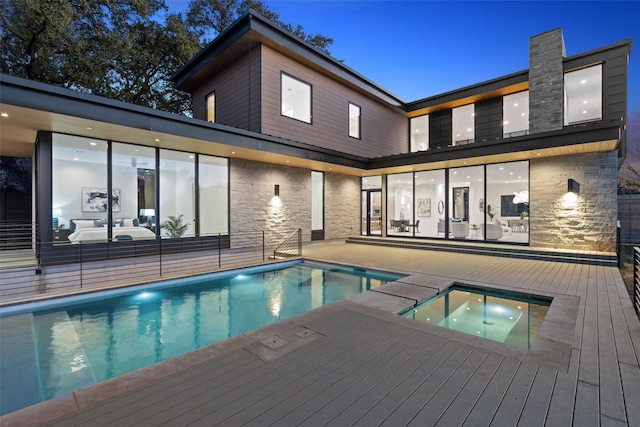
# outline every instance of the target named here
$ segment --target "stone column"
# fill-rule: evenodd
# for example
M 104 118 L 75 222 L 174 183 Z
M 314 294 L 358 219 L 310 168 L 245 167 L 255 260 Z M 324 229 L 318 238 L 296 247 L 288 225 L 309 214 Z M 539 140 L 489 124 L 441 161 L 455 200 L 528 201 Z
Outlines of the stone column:
M 561 27 L 532 37 L 530 41 L 529 64 L 529 129 L 531 134 L 559 130 L 563 127 L 564 94 L 563 85 L 564 78 L 563 67 L 563 59 L 566 55 Z

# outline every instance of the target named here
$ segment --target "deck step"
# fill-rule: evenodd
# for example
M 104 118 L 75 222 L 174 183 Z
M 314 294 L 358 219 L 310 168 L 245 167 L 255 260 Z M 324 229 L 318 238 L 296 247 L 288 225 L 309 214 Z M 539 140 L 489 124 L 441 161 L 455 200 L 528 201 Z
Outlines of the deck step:
M 608 252 L 589 252 L 545 249 L 504 245 L 496 245 L 467 242 L 451 242 L 427 240 L 415 240 L 391 238 L 360 236 L 354 236 L 346 238 L 346 243 L 428 250 L 451 252 L 463 252 L 463 253 L 535 260 L 575 263 L 616 267 L 618 263 L 616 254 Z

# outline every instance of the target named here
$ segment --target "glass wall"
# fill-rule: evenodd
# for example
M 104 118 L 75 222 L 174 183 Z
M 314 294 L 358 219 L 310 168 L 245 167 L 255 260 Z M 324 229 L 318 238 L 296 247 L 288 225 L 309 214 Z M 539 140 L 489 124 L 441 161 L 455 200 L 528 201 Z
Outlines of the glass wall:
M 415 225 L 414 220 L 414 208 L 413 185 L 414 173 L 405 173 L 387 176 L 387 235 L 392 236 L 411 236 Z
M 207 235 L 220 233 L 224 234 L 228 232 L 229 216 L 228 190 L 229 186 L 228 165 L 228 159 L 204 155 L 198 155 L 199 165 L 199 229 L 200 235 Z
M 445 183 L 445 170 L 436 170 L 415 173 L 415 235 L 422 237 L 445 237 Z
M 527 91 L 521 92 L 509 95 L 503 97 L 503 137 L 507 138 L 517 136 L 529 134 L 529 92 Z
M 565 125 L 602 119 L 602 65 L 597 65 L 590 67 L 565 73 L 564 80 L 564 117 Z
M 228 191 L 228 159 L 203 155 L 196 158 L 196 154 L 116 142 L 111 143 L 111 192 L 109 196 L 109 145 L 108 141 L 58 134 L 52 134 L 52 215 L 59 228 L 55 233 L 60 242 L 88 243 L 107 240 L 112 237 L 114 241 L 126 240 L 155 239 L 158 226 L 170 223 L 159 230 L 162 237 L 194 236 L 196 232 L 196 220 L 199 220 L 199 235 L 228 233 L 229 214 Z M 179 218 L 185 229 L 181 231 L 178 223 L 171 227 L 170 217 Z M 200 215 L 196 218 L 196 185 L 198 185 Z M 112 224 L 108 224 L 110 202 L 112 213 Z M 199 177 L 194 176 L 198 159 Z M 156 169 L 156 154 L 160 160 L 160 167 Z
M 516 162 L 487 165 L 487 195 L 486 199 L 487 207 L 487 228 L 486 232 L 487 240 L 491 241 L 495 240 L 522 243 L 528 243 L 529 239 L 529 161 Z
M 422 151 L 428 150 L 429 146 L 429 115 L 412 118 L 410 121 L 410 148 L 411 152 Z

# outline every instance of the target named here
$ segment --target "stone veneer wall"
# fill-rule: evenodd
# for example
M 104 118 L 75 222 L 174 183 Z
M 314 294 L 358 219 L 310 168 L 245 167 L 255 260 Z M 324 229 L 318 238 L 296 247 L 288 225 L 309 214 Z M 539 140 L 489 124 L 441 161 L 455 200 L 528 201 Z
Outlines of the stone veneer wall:
M 529 63 L 529 125 L 530 133 L 536 133 L 563 129 L 564 91 L 563 59 L 565 52 L 562 30 L 558 28 L 530 38 Z
M 360 220 L 360 196 L 361 186 L 359 177 L 345 175 L 333 173 L 325 173 L 325 197 L 324 201 L 325 205 L 325 239 L 345 238 L 346 237 L 359 234 Z
M 617 202 L 617 151 L 603 153 L 592 153 L 530 160 L 530 246 L 535 247 L 549 247 L 565 249 L 606 251 L 615 252 L 616 236 Z M 570 177 L 580 183 L 580 190 L 576 203 L 572 206 L 566 202 L 567 182 Z
M 286 237 L 294 230 L 302 228 L 302 241 L 310 241 L 311 235 L 311 170 L 237 159 L 230 159 L 230 230 L 232 237 L 232 247 L 236 248 L 255 245 L 255 236 L 264 230 L 272 236 Z M 340 238 L 358 233 L 359 225 L 360 193 L 360 179 L 355 177 L 332 173 L 325 173 L 325 239 Z M 274 187 L 277 183 L 280 187 L 279 202 L 274 196 Z

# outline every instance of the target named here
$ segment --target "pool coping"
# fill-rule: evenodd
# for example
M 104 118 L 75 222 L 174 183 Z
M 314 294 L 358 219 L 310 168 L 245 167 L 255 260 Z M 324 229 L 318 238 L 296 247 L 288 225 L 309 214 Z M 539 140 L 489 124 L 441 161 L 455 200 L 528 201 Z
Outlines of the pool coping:
M 321 333 L 306 328 L 305 324 L 310 320 L 319 318 L 338 310 L 347 309 L 443 337 L 565 372 L 568 371 L 573 337 L 576 324 L 580 297 L 556 294 L 542 291 L 528 292 L 520 288 L 481 282 L 466 281 L 462 282 L 442 276 L 406 272 L 390 269 L 379 269 L 302 256 L 303 260 L 361 268 L 370 271 L 385 272 L 406 275 L 401 279 L 295 316 L 221 341 L 87 387 L 75 390 L 64 397 L 45 401 L 1 416 L 0 422 L 3 426 L 22 425 L 37 425 L 51 421 L 176 374 L 200 364 L 240 349 L 245 349 L 267 362 L 287 354 L 323 337 Z M 553 299 L 543 323 L 531 349 L 527 350 L 407 318 L 399 314 L 446 290 L 456 283 L 548 297 Z

